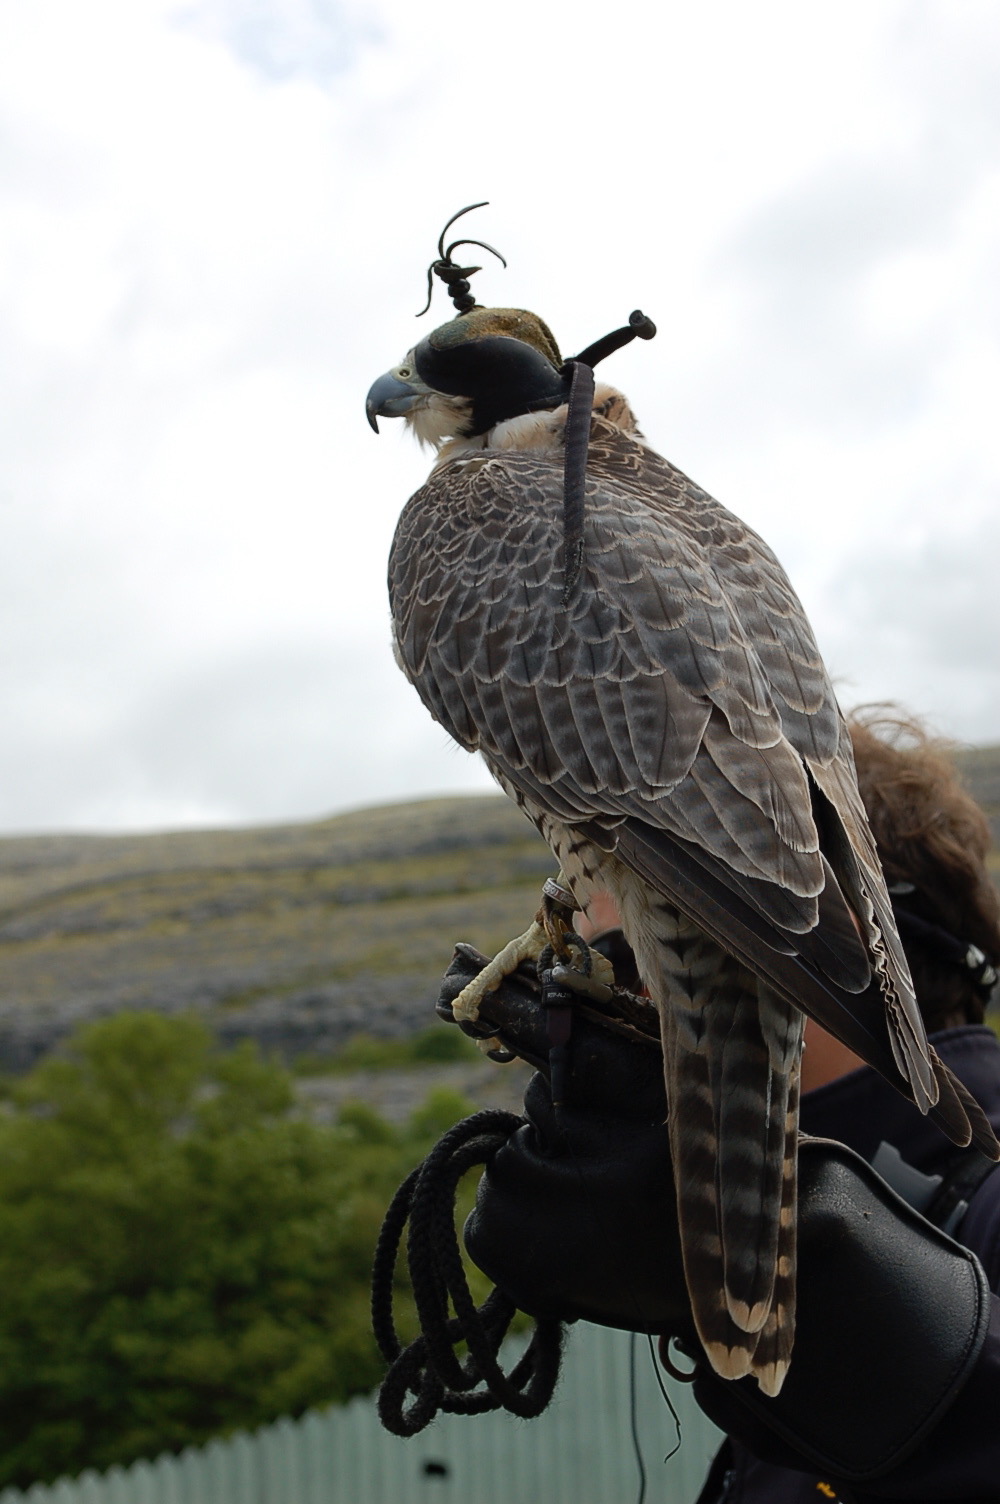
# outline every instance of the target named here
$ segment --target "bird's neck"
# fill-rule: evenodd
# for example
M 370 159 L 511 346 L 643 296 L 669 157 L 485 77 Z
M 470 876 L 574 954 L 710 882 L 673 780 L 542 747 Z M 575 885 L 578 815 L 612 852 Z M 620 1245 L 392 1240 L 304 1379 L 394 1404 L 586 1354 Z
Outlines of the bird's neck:
M 442 445 L 434 469 L 472 454 L 530 452 L 545 456 L 562 456 L 568 405 L 563 404 L 556 409 L 521 415 L 497 424 L 485 433 L 471 438 L 452 438 Z M 623 394 L 601 382 L 595 388 L 593 408 L 595 414 L 622 431 L 640 437 L 636 418 Z

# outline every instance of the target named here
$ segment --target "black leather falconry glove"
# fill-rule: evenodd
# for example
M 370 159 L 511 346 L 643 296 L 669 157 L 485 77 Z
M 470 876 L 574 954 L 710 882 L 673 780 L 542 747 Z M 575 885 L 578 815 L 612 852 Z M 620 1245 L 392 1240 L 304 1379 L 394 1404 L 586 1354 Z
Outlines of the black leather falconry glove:
M 992 1298 L 977 1258 L 910 1209 L 858 1155 L 834 1141 L 803 1138 L 800 1145 L 798 1317 L 791 1367 L 779 1396 L 767 1399 L 752 1378 L 729 1383 L 716 1377 L 700 1354 L 688 1305 L 677 1228 L 660 1054 L 642 1014 L 643 1001 L 577 999 L 557 1109 L 546 1070 L 551 1030 L 536 981 L 523 971 L 484 1001 L 481 1032 L 497 1035 L 505 1048 L 540 1066 L 525 1095 L 526 1120 L 489 1159 L 465 1233 L 467 1250 L 477 1265 L 523 1310 L 540 1318 L 578 1319 L 675 1338 L 695 1366 L 695 1395 L 710 1417 L 766 1460 L 862 1486 L 908 1466 L 947 1433 L 953 1405 L 965 1386 L 984 1381 L 976 1372 L 990 1319 Z M 444 983 L 439 1011 L 449 1017 L 448 1003 L 482 962 L 461 946 Z

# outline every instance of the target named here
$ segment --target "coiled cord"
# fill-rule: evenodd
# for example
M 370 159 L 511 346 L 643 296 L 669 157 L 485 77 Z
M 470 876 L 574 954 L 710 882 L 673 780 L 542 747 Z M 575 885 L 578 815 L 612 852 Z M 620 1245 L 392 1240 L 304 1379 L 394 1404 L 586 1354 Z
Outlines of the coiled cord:
M 439 1412 L 474 1414 L 503 1408 L 524 1419 L 538 1416 L 548 1406 L 558 1380 L 564 1333 L 563 1322 L 539 1319 L 526 1351 L 508 1374 L 498 1362 L 498 1352 L 517 1309 L 511 1300 L 496 1288 L 477 1309 L 466 1279 L 455 1224 L 455 1205 L 459 1181 L 469 1168 L 486 1163 L 525 1120 L 497 1109 L 479 1112 L 451 1128 L 399 1188 L 386 1214 L 377 1244 L 372 1275 L 372 1325 L 378 1345 L 389 1366 L 378 1395 L 378 1414 L 385 1429 L 404 1438 L 423 1430 Z M 393 1278 L 400 1245 L 408 1222 L 407 1259 L 422 1334 L 404 1349 L 396 1331 L 393 1310 Z M 454 1348 L 465 1342 L 469 1355 L 460 1362 Z

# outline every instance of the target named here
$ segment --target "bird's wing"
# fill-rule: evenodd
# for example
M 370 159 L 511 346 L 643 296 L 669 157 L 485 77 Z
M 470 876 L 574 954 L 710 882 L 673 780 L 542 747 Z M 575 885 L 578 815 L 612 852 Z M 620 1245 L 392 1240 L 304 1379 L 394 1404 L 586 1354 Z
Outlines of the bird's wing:
M 442 466 L 408 504 L 400 520 L 390 563 L 390 588 L 399 659 L 431 712 L 463 746 L 476 750 L 537 809 L 568 825 L 585 826 L 610 849 L 620 833 L 618 856 L 661 891 L 678 842 L 708 876 L 701 886 L 688 874 L 685 912 L 698 922 L 703 902 L 738 915 L 768 952 L 768 980 L 795 1002 L 803 966 L 821 981 L 800 1004 L 844 1038 L 843 1010 L 870 1011 L 871 968 L 887 1001 L 890 1050 L 916 1102 L 926 1111 L 940 1090 L 855 784 L 848 736 L 804 612 L 774 555 L 752 531 L 646 446 L 595 418 L 588 472 L 585 559 L 580 586 L 568 611 L 561 607 L 561 462 L 531 452 L 474 455 Z

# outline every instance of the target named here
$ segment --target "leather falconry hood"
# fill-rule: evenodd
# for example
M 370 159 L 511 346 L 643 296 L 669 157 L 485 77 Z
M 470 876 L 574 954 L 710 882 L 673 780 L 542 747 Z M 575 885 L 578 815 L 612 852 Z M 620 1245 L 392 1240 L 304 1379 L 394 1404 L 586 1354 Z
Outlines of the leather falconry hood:
M 483 434 L 500 422 L 529 412 L 554 408 L 568 401 L 570 386 L 555 339 L 543 321 L 527 310 L 475 307 L 434 330 L 415 347 L 414 358 L 418 376 L 429 386 L 448 395 L 471 399 L 473 423 L 469 436 Z
M 580 574 L 583 555 L 583 520 L 587 456 L 594 389 L 593 366 L 635 338 L 650 339 L 657 333 L 654 323 L 637 309 L 627 325 L 602 337 L 572 359 L 564 361 L 550 329 L 540 317 L 524 309 L 479 307 L 471 293 L 468 278 L 482 268 L 457 266 L 452 253 L 461 245 L 479 245 L 507 265 L 500 253 L 484 242 L 462 239 L 445 246 L 445 234 L 456 220 L 486 202 L 464 207 L 449 220 L 439 238 L 438 257 L 428 269 L 428 299 L 422 314 L 430 307 L 434 275 L 446 284 L 459 314 L 421 340 L 411 352 L 416 375 L 424 386 L 446 395 L 468 399 L 471 405 L 470 437 L 481 435 L 508 419 L 569 404 L 565 431 L 563 603 L 568 604 Z M 379 377 L 367 396 L 368 421 L 377 433 L 377 416 L 402 416 L 418 399 L 399 373 Z

